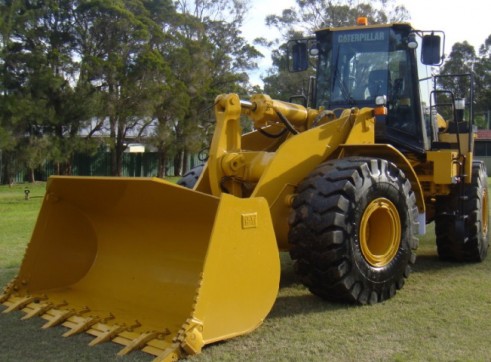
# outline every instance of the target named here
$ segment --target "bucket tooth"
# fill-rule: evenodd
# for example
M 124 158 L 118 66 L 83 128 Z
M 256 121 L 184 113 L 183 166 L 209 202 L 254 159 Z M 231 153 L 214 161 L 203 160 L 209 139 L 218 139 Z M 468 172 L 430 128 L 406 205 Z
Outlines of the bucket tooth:
M 163 335 L 159 332 L 146 332 L 141 334 L 129 344 L 119 351 L 117 355 L 122 356 L 126 355 L 135 350 L 139 350 L 140 349 L 148 342 L 159 337 L 159 335 Z
M 50 318 L 49 318 L 48 322 L 43 325 L 41 329 L 47 329 L 58 325 L 61 324 L 67 320 L 71 317 L 75 315 L 82 314 L 88 312 L 89 310 L 90 309 L 86 308 L 81 311 L 78 312 L 74 310 L 51 310 L 49 313 L 54 315 Z
M 7 284 L 4 288 L 0 295 L 0 304 L 2 304 L 9 299 L 9 298 L 13 292 L 14 291 L 15 279 L 14 280 Z
M 95 317 L 86 317 L 88 318 L 78 317 L 78 321 L 72 321 L 70 318 L 70 330 L 64 333 L 62 337 L 68 337 L 84 332 L 88 330 L 97 323 L 104 323 L 111 319 L 114 319 L 114 316 L 110 316 L 105 318 Z M 64 325 L 68 327 L 68 320 Z
M 43 314 L 47 311 L 53 308 L 53 304 L 49 303 L 45 304 L 40 304 L 33 308 L 30 308 L 28 312 L 20 319 L 22 320 L 26 320 Z
M 24 308 L 24 312 L 26 312 L 26 316 L 25 314 L 21 319 L 22 320 L 26 320 L 37 316 L 41 316 L 48 312 L 50 310 L 63 307 L 67 305 L 67 303 L 65 302 L 57 305 L 55 305 L 52 303 L 40 303 L 36 305 L 33 303 L 30 304 Z
M 62 323 L 70 317 L 76 314 L 76 311 L 72 310 L 67 310 L 63 311 L 58 311 L 55 316 L 42 326 L 42 329 L 47 329 L 58 325 Z
M 180 344 L 178 343 L 174 343 L 166 349 L 151 362 L 173 362 L 179 360 L 183 355 L 181 352 Z
M 192 355 L 200 353 L 203 346 L 204 346 L 203 331 L 203 323 L 197 319 L 191 318 L 183 326 L 183 327 L 179 333 L 179 335 L 176 339 L 180 342 L 181 347 L 187 354 Z
M 156 338 L 150 341 L 144 346 L 141 349 L 141 351 L 154 356 L 157 357 L 162 355 L 164 351 L 168 350 L 172 346 L 178 342 L 174 340 L 175 334 L 170 331 L 166 329 L 167 330 Z
M 39 300 L 39 298 L 30 296 L 25 296 L 27 297 L 21 298 L 19 299 L 12 304 L 6 309 L 1 313 L 7 313 L 18 310 L 22 309 L 29 304 L 37 300 Z
M 128 330 L 128 327 L 123 325 L 124 326 L 118 325 L 113 325 L 111 326 L 106 326 L 105 330 L 102 332 L 94 339 L 89 343 L 89 346 L 94 346 L 111 340 L 115 337 L 120 333 L 124 331 Z

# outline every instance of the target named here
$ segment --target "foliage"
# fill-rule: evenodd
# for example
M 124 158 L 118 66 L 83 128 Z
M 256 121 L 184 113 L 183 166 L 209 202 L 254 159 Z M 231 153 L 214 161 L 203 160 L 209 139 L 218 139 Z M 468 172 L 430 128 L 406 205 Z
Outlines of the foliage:
M 449 56 L 441 70 L 441 75 L 452 75 L 471 74 L 476 62 L 476 54 L 473 46 L 465 41 L 462 43 L 457 43 L 453 45 L 451 52 Z M 449 89 L 453 91 L 456 98 L 464 98 L 469 95 L 470 85 L 470 77 L 446 77 L 438 80 L 444 89 Z
M 177 55 L 172 57 L 172 71 L 178 82 L 176 90 L 180 100 L 170 99 L 166 101 L 176 104 L 180 102 L 179 107 L 182 117 L 176 118 L 163 111 L 163 107 L 159 107 L 160 113 L 159 121 L 165 124 L 159 128 L 165 136 L 170 129 L 174 131 L 173 136 L 175 157 L 174 162 L 174 169 L 177 174 L 184 173 L 180 166 L 184 166 L 187 153 L 192 152 L 196 153 L 208 146 L 209 136 L 213 129 L 208 126 L 214 121 L 208 109 L 213 106 L 215 97 L 221 93 L 234 92 L 245 95 L 248 87 L 248 77 L 245 71 L 257 67 L 254 59 L 260 56 L 259 52 L 242 37 L 240 30 L 245 12 L 244 2 L 239 0 L 232 1 L 224 0 L 189 1 L 182 0 L 177 2 L 176 10 L 180 15 L 173 24 L 171 32 L 176 41 L 170 51 Z
M 82 84 L 76 84 L 77 64 L 73 56 L 75 44 L 73 28 L 73 11 L 75 4 L 71 1 L 48 1 L 43 3 L 31 2 L 6 1 L 1 3 L 3 17 L 0 25 L 2 36 L 0 69 L 2 74 L 0 107 L 1 111 L 0 128 L 12 138 L 9 144 L 4 148 L 7 161 L 3 169 L 7 175 L 12 172 L 11 167 L 19 167 L 19 162 L 32 170 L 45 161 L 46 155 L 52 154 L 55 160 L 63 165 L 63 174 L 69 169 L 70 158 L 73 153 L 73 146 L 83 122 L 92 115 L 90 108 L 80 106 L 84 104 L 92 104 L 92 91 Z M 47 148 L 50 139 L 54 139 L 53 143 Z M 43 152 L 45 157 L 39 157 Z
M 491 35 L 480 48 L 478 56 L 473 46 L 466 41 L 454 44 L 451 51 L 440 72 L 441 78 L 438 78 L 438 84 L 439 88 L 451 91 L 456 98 L 465 98 L 467 101 L 467 110 L 470 106 L 469 101 L 471 97 L 471 74 L 474 81 L 474 113 L 477 115 L 474 120 L 476 124 L 479 128 L 488 128 L 488 121 L 483 115 L 487 116 L 491 110 Z M 445 96 L 442 96 L 440 102 L 445 102 Z
M 332 27 L 351 26 L 356 23 L 356 19 L 361 16 L 368 17 L 370 23 L 375 24 L 407 20 L 409 15 L 406 9 L 403 5 L 398 5 L 392 0 L 380 0 L 368 2 L 349 0 L 338 0 L 334 1 L 326 0 L 296 0 L 295 6 L 284 10 L 281 16 L 271 15 L 267 17 L 266 21 L 267 25 L 277 28 L 282 34 L 284 39 L 288 39 L 295 33 L 300 32 L 307 35 L 312 34 L 315 30 L 327 27 Z
M 112 175 L 120 176 L 122 171 L 122 158 L 129 135 L 138 139 L 151 124 L 154 110 L 161 100 L 160 92 L 165 86 L 168 67 L 162 55 L 155 46 L 163 37 L 159 25 L 153 21 L 144 3 L 139 1 L 102 1 L 82 3 L 77 14 L 84 21 L 82 26 L 84 37 L 80 39 L 82 64 L 85 70 L 85 75 L 92 85 L 97 87 L 101 93 L 101 107 L 98 122 L 104 122 L 109 129 L 110 141 Z
M 257 59 L 262 56 L 254 46 L 245 40 L 241 28 L 247 8 L 245 0 L 65 0 L 34 1 L 0 0 L 0 119 L 1 181 L 8 181 L 21 169 L 33 171 L 48 159 L 56 162 L 58 174 L 71 174 L 74 154 L 92 154 L 101 147 L 102 138 L 111 153 L 112 173 L 120 176 L 122 155 L 128 143 L 145 140 L 158 150 L 160 157 L 159 176 L 164 176 L 167 160 L 173 160 L 177 175 L 185 172 L 188 155 L 208 147 L 213 130 L 214 118 L 212 112 L 215 97 L 220 93 L 235 92 L 243 96 L 260 90 L 249 85 L 247 72 L 257 67 Z M 316 70 L 312 67 L 308 73 L 287 73 L 284 41 L 292 38 L 310 36 L 315 29 L 328 26 L 352 25 L 360 14 L 368 17 L 370 23 L 406 20 L 409 16 L 405 7 L 394 0 L 361 1 L 347 0 L 297 0 L 292 8 L 284 9 L 282 14 L 267 16 L 267 25 L 279 30 L 282 38 L 274 40 L 259 39 L 257 43 L 273 49 L 272 66 L 264 79 L 264 90 L 274 98 L 288 100 L 291 95 L 307 94 L 308 78 Z M 491 94 L 491 38 L 487 38 L 477 54 L 468 43 L 457 43 L 445 65 L 443 73 L 455 69 L 475 72 L 476 109 L 483 126 L 490 114 Z M 459 89 L 469 89 L 463 83 Z
M 483 128 L 487 128 L 491 126 L 491 33 L 479 49 L 479 57 L 474 69 L 476 77 L 475 78 L 476 92 L 475 96 L 476 114 L 480 114 L 483 115 L 481 125 Z
M 245 71 L 256 67 L 254 59 L 260 55 L 256 49 L 245 41 L 239 30 L 246 8 L 241 0 L 182 1 L 174 3 L 169 0 L 60 0 L 35 1 L 1 0 L 0 6 L 0 141 L 4 176 L 14 174 L 19 167 L 36 168 L 44 161 L 42 154 L 58 163 L 58 173 L 71 174 L 71 161 L 75 153 L 93 153 L 99 145 L 94 136 L 104 136 L 111 152 L 112 175 L 121 175 L 122 155 L 128 143 L 140 141 L 142 137 L 153 139 L 157 148 L 164 156 L 169 151 L 178 155 L 179 163 L 184 163 L 187 154 L 203 148 L 202 124 L 209 121 L 208 113 L 202 111 L 212 104 L 217 94 L 232 91 L 246 94 L 248 78 Z M 39 145 L 50 145 L 45 149 Z

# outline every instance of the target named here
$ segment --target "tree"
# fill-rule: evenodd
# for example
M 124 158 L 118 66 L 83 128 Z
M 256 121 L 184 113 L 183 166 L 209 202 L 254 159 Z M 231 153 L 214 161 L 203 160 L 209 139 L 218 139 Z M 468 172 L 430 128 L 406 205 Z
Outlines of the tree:
M 155 47 L 156 39 L 162 39 L 162 30 L 158 24 L 153 21 L 151 14 L 145 3 L 138 0 L 121 0 L 115 1 L 101 0 L 82 3 L 79 9 L 79 46 L 85 75 L 92 85 L 97 87 L 100 92 L 102 104 L 99 116 L 101 125 L 106 121 L 109 129 L 111 156 L 111 174 L 117 176 L 122 175 L 122 161 L 127 139 L 132 138 L 138 140 L 153 122 L 154 107 L 162 100 L 160 94 L 165 81 L 166 63 L 162 55 Z M 149 3 L 150 8 L 155 9 L 156 3 Z
M 452 47 L 451 53 L 445 62 L 440 73 L 442 75 L 455 75 L 470 74 L 474 72 L 474 66 L 477 60 L 474 47 L 466 41 L 459 43 L 455 43 Z M 438 80 L 444 89 L 452 90 L 457 98 L 463 98 L 469 96 L 470 84 L 470 77 L 445 77 Z
M 286 45 L 282 45 L 277 49 L 272 52 L 272 63 L 273 67 L 268 70 L 266 77 L 263 78 L 264 84 L 264 92 L 271 96 L 274 99 L 276 99 L 288 101 L 291 96 L 298 95 L 306 95 L 306 89 L 308 89 L 308 81 L 309 77 L 314 76 L 315 70 L 311 67 L 306 72 L 294 73 L 289 73 L 288 68 L 286 53 L 287 52 Z M 299 34 L 292 38 L 298 38 L 303 37 Z
M 21 163 L 32 166 L 37 160 L 27 145 L 36 143 L 36 139 L 43 136 L 43 126 L 53 118 L 53 112 L 47 107 L 49 100 L 45 95 L 42 79 L 48 83 L 55 80 L 47 71 L 47 61 L 45 49 L 47 48 L 46 35 L 42 30 L 39 19 L 44 15 L 43 5 L 14 1 L 1 2 L 2 17 L 1 26 L 2 47 L 1 52 L 2 57 L 1 68 L 2 77 L 1 90 L 1 125 L 3 133 L 11 137 L 10 142 L 2 141 L 3 154 L 5 161 L 3 165 L 4 178 L 11 182 L 13 174 L 17 170 Z
M 479 48 L 479 56 L 476 62 L 475 67 L 476 78 L 475 79 L 476 90 L 475 94 L 476 114 L 481 115 L 481 126 L 488 129 L 491 125 L 491 34 Z
M 78 63 L 73 57 L 75 42 L 74 23 L 74 11 L 78 3 L 70 0 L 65 1 L 25 2 L 2 2 L 2 10 L 5 15 L 2 19 L 2 74 L 1 105 L 2 125 L 14 141 L 7 148 L 7 161 L 5 168 L 11 168 L 15 159 L 17 166 L 21 162 L 30 169 L 31 180 L 34 181 L 32 170 L 44 162 L 34 150 L 49 141 L 49 149 L 42 150 L 44 157 L 49 156 L 57 163 L 58 173 L 71 174 L 71 159 L 79 144 L 79 131 L 93 113 L 93 91 L 77 81 L 79 72 Z M 11 173 L 10 169 L 4 172 Z
M 474 47 L 466 41 L 463 42 L 454 44 L 450 53 L 440 71 L 440 75 L 437 78 L 437 87 L 441 90 L 450 91 L 453 95 L 455 99 L 465 99 L 467 104 L 467 110 L 470 110 L 471 90 L 471 77 L 479 81 L 478 61 Z M 453 119 L 453 108 L 449 106 L 452 104 L 450 94 L 444 93 L 437 95 L 437 104 L 448 106 L 439 107 L 438 112 L 446 119 Z M 483 120 L 481 117 L 480 122 L 477 122 L 479 127 L 483 128 Z M 479 92 L 474 93 L 474 102 L 473 106 L 475 107 L 475 101 Z M 475 91 L 479 88 L 475 86 Z
M 305 34 L 311 34 L 316 30 L 327 27 L 334 27 L 351 26 L 356 24 L 356 19 L 361 16 L 368 17 L 370 23 L 374 24 L 403 21 L 409 19 L 409 13 L 403 5 L 398 5 L 392 0 L 379 0 L 367 2 L 363 2 L 352 0 L 296 0 L 295 6 L 284 10 L 281 16 L 271 15 L 267 17 L 266 24 L 278 29 L 284 39 L 289 39 L 291 35 L 299 32 Z
M 162 162 L 159 174 L 163 176 L 164 160 L 168 151 L 176 154 L 176 169 L 179 174 L 182 165 L 186 166 L 187 153 L 199 151 L 204 145 L 210 119 L 208 109 L 212 108 L 216 95 L 223 92 L 246 93 L 248 88 L 246 71 L 256 66 L 254 59 L 260 55 L 241 35 L 239 30 L 245 9 L 242 0 L 210 0 L 195 2 L 185 0 L 174 3 L 170 0 L 53 0 L 39 1 L 0 0 L 0 143 L 3 159 L 2 166 L 9 175 L 15 173 L 14 167 L 20 163 L 32 170 L 44 162 L 33 149 L 49 142 L 49 147 L 43 154 L 56 163 L 58 173 L 70 174 L 73 155 L 77 152 L 93 152 L 96 145 L 89 140 L 97 133 L 108 134 L 111 153 L 111 174 L 122 175 L 122 156 L 127 143 L 154 133 L 155 144 L 161 153 Z
M 213 122 L 208 111 L 213 105 L 215 97 L 221 93 L 228 92 L 247 93 L 248 77 L 244 71 L 258 67 L 254 60 L 261 55 L 256 49 L 245 41 L 240 32 L 240 28 L 246 8 L 241 0 L 221 0 L 189 1 L 184 0 L 176 2 L 177 15 L 168 31 L 173 40 L 167 50 L 173 75 L 173 91 L 179 95 L 180 101 L 165 101 L 166 106 L 170 104 L 176 107 L 174 116 L 169 112 L 169 108 L 159 107 L 159 122 L 165 122 L 156 129 L 164 133 L 154 139 L 161 141 L 171 133 L 175 146 L 174 170 L 177 175 L 186 171 L 189 153 L 196 153 L 206 146 L 206 132 L 210 130 L 209 124 Z

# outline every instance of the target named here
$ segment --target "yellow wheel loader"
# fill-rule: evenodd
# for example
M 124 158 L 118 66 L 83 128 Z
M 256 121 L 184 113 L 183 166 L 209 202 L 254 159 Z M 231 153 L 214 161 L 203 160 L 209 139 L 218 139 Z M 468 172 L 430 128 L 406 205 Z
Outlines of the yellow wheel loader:
M 314 294 L 328 300 L 369 304 L 390 299 L 404 284 L 414 260 L 419 237 L 428 222 L 435 221 L 438 252 L 440 258 L 476 262 L 486 258 L 489 237 L 487 175 L 484 163 L 473 160 L 473 136 L 472 113 L 467 121 L 461 107 L 473 102 L 456 100 L 452 93 L 436 89 L 424 95 L 418 76 L 418 58 L 426 65 L 440 65 L 443 33 L 418 31 L 405 24 L 320 29 L 314 38 L 291 41 L 288 48 L 292 71 L 303 71 L 314 61 L 317 75 L 302 104 L 282 102 L 261 94 L 244 101 L 234 94 L 219 95 L 215 101 L 216 127 L 206 164 L 190 174 L 179 186 L 156 178 L 50 177 L 40 214 L 18 275 L 5 287 L 0 299 L 5 311 L 23 310 L 25 319 L 38 316 L 46 320 L 45 328 L 57 325 L 67 326 L 65 337 L 84 332 L 94 336 L 91 346 L 110 340 L 123 345 L 120 356 L 139 349 L 155 356 L 157 361 L 173 360 L 200 352 L 205 345 L 250 332 L 260 325 L 272 307 L 278 292 L 280 272 L 279 251 L 289 251 L 301 280 Z M 242 135 L 241 117 L 249 118 L 255 130 Z

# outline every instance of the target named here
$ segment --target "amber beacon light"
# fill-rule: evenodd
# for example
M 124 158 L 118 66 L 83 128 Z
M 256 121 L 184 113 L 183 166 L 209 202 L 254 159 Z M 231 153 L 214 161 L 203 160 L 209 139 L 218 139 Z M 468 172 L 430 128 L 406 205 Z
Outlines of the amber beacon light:
M 362 26 L 367 26 L 368 24 L 368 18 L 366 17 L 358 17 L 357 20 L 357 25 Z

